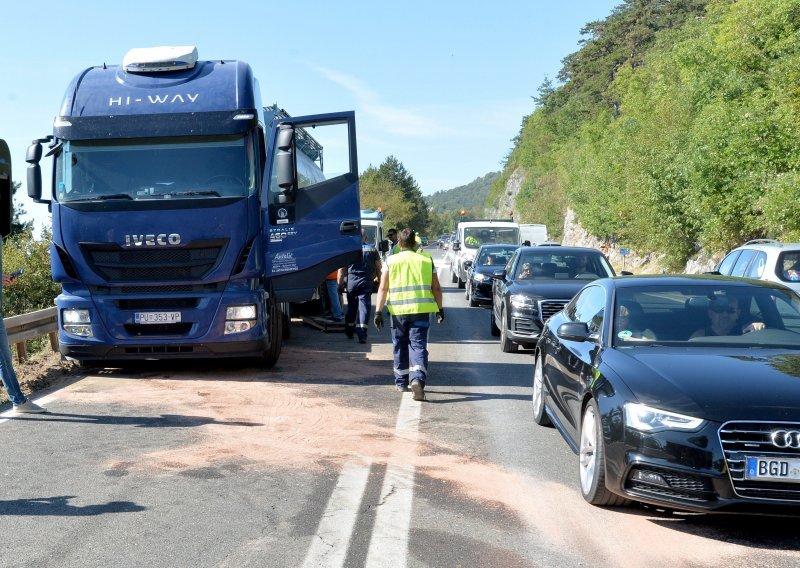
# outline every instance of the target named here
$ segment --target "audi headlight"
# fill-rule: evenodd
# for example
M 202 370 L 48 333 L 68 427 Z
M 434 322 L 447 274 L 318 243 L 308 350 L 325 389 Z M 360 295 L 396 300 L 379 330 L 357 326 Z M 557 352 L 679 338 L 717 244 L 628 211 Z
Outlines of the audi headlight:
M 510 302 L 513 307 L 520 309 L 532 309 L 536 307 L 536 301 L 532 298 L 524 295 L 516 294 L 510 296 Z
M 689 431 L 699 429 L 705 421 L 702 419 L 658 409 L 641 404 L 628 402 L 624 404 L 626 426 L 644 432 L 652 433 L 667 430 L 682 430 Z
M 478 282 L 482 282 L 485 280 L 487 280 L 487 276 L 485 274 L 476 272 L 473 276 L 474 281 Z

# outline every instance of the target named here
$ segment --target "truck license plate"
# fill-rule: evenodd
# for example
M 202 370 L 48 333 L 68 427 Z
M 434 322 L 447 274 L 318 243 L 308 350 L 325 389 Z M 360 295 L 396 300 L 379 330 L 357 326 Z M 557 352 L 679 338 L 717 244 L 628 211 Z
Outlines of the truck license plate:
M 181 323 L 181 312 L 136 312 L 134 318 L 135 324 L 160 324 Z
M 746 466 L 745 477 L 752 480 L 794 482 L 800 483 L 800 459 L 773 458 L 767 457 L 748 457 L 746 459 Z

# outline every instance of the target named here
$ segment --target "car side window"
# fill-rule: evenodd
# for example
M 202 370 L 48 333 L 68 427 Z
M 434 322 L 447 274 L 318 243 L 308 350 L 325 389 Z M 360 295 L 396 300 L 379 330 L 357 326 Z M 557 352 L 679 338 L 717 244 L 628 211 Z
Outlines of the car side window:
M 606 302 L 606 294 L 604 289 L 599 286 L 590 286 L 583 289 L 568 306 L 565 312 L 570 321 L 586 323 L 590 332 L 595 333 L 599 333 L 602 327 Z
M 743 277 L 746 271 L 748 265 L 758 251 L 754 250 L 743 250 L 741 254 L 735 264 L 731 272 L 731 276 Z
M 737 250 L 728 254 L 722 261 L 718 266 L 717 271 L 724 275 L 730 275 L 731 270 L 736 262 L 736 261 L 741 253 L 741 251 Z
M 759 279 L 763 275 L 764 271 L 767 261 L 767 254 L 762 251 L 758 251 L 755 257 L 751 263 L 749 268 L 747 271 L 746 276 L 750 278 Z
M 506 274 L 512 274 L 513 269 L 519 255 L 518 251 L 515 251 L 514 253 L 509 260 L 505 267 Z

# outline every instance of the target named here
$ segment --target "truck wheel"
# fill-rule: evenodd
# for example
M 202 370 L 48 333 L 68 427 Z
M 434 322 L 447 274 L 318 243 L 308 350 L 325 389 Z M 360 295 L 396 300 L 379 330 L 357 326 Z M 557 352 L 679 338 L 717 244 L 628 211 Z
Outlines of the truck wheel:
M 290 315 L 291 303 L 283 303 L 281 308 L 282 320 L 282 336 L 283 340 L 288 341 L 291 336 L 291 313 Z
M 268 320 L 267 324 L 269 345 L 265 351 L 263 357 L 263 366 L 267 368 L 272 368 L 278 361 L 281 351 L 283 336 L 283 317 L 274 300 L 271 293 L 267 305 L 267 312 Z

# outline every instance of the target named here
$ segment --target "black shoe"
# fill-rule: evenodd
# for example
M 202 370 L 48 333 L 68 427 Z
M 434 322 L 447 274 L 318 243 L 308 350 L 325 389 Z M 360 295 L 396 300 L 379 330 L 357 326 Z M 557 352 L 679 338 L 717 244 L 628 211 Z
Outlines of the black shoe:
M 367 340 L 366 337 L 359 337 L 359 343 L 364 344 L 368 341 Z
M 412 397 L 414 401 L 424 401 L 425 399 L 424 386 L 421 381 L 415 380 L 411 382 Z

